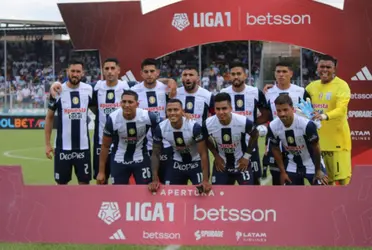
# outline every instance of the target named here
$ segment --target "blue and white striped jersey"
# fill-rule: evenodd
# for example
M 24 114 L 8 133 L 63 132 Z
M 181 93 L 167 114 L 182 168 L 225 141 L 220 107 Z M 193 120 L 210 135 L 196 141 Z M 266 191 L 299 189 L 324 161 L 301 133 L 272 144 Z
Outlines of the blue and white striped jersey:
M 143 161 L 144 157 L 148 157 L 147 146 L 146 148 L 147 141 L 146 136 L 149 129 L 155 129 L 160 121 L 160 118 L 154 114 L 143 109 L 137 108 L 135 118 L 131 120 L 126 120 L 123 115 L 123 110 L 120 108 L 109 115 L 103 133 L 104 136 L 108 136 L 113 138 L 115 142 L 115 151 L 114 160 L 119 163 L 130 164 Z
M 88 108 L 92 105 L 93 91 L 92 87 L 88 84 L 80 82 L 78 88 L 69 88 L 66 83 L 62 83 L 62 90 L 60 94 L 57 98 L 50 97 L 48 108 L 57 112 L 58 119 L 57 130 L 57 134 L 55 140 L 55 148 L 63 150 L 86 150 L 90 149 L 90 144 L 88 126 Z
M 319 140 L 316 124 L 308 119 L 300 116 L 294 113 L 294 120 L 291 126 L 287 128 L 282 122 L 279 118 L 274 119 L 269 125 L 268 132 L 268 137 L 271 144 L 278 146 L 281 141 L 282 147 L 288 154 L 287 158 L 285 162 L 287 172 L 296 173 L 298 168 L 306 168 L 306 174 L 315 174 L 315 166 L 314 164 L 311 143 Z
M 159 81 L 156 81 L 156 86 L 150 89 L 145 87 L 144 82 L 135 85 L 130 89 L 137 93 L 139 98 L 139 108 L 149 111 L 155 114 L 159 117 L 164 120 L 166 117 L 166 111 L 167 97 L 167 91 L 168 86 Z M 147 141 L 147 146 L 148 150 L 152 150 L 153 136 L 150 130 L 147 137 L 148 143 Z M 164 147 L 170 147 L 169 142 L 163 141 Z
M 297 106 L 299 102 L 302 97 L 305 101 L 307 97 L 310 97 L 303 87 L 298 86 L 294 84 L 291 84 L 290 88 L 283 90 L 280 89 L 275 85 L 267 91 L 266 95 L 266 99 L 269 107 L 271 111 L 272 119 L 275 119 L 277 116 L 276 108 L 274 103 L 277 97 L 282 94 L 288 94 L 291 98 L 293 102 L 294 107 L 298 107 Z
M 262 91 L 255 87 L 245 85 L 245 89 L 241 92 L 235 92 L 231 86 L 223 89 L 221 91 L 229 94 L 231 98 L 233 112 L 247 117 L 252 121 L 256 122 L 258 114 L 258 108 L 268 108 L 265 96 Z
M 169 120 L 167 119 L 163 121 L 156 127 L 155 132 L 154 138 L 154 143 L 159 143 L 164 140 L 168 141 L 173 148 L 173 160 L 184 163 L 190 163 L 194 161 L 200 161 L 201 159 L 197 147 L 197 143 L 204 140 L 204 136 L 202 132 L 202 128 L 199 124 L 192 120 L 188 120 L 183 117 L 183 123 L 181 128 L 177 129 L 173 128 Z
M 98 81 L 94 87 L 93 100 L 93 105 L 97 106 L 97 113 L 95 118 L 95 122 L 94 141 L 95 145 L 102 145 L 102 140 L 103 130 L 105 126 L 107 117 L 114 111 L 121 106 L 121 98 L 123 91 L 129 89 L 128 82 L 119 80 L 116 86 L 111 87 L 106 84 L 106 81 Z
M 226 166 L 227 171 L 236 171 L 238 166 L 236 161 L 240 160 L 247 151 L 247 146 L 246 135 L 251 133 L 255 129 L 253 122 L 246 117 L 238 114 L 232 113 L 232 119 L 229 125 L 222 125 L 216 115 L 212 116 L 207 119 L 203 128 L 205 134 L 212 137 L 217 144 L 217 149 L 220 156 L 225 160 Z
M 179 87 L 177 91 L 176 99 L 179 99 L 183 103 L 183 107 L 185 112 L 191 114 L 194 119 L 201 125 L 208 117 L 208 112 L 214 113 L 214 98 L 211 92 L 203 88 L 199 87 L 197 91 L 191 94 L 185 91 L 184 87 Z

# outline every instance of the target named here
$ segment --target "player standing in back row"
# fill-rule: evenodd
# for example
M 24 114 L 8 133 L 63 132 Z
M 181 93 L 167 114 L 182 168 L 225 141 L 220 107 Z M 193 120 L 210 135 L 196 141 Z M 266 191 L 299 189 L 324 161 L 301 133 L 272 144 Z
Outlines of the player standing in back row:
M 290 64 L 286 62 L 280 62 L 276 64 L 275 70 L 275 74 L 276 84 L 267 84 L 264 89 L 265 96 L 269 106 L 271 115 L 270 120 L 277 118 L 277 113 L 275 103 L 276 98 L 283 94 L 288 94 L 291 98 L 294 105 L 296 108 L 301 99 L 307 100 L 306 98 L 310 97 L 304 88 L 291 83 L 293 72 L 292 68 Z M 272 178 L 272 185 L 280 185 L 280 171 L 276 163 L 270 147 L 270 143 L 268 141 L 268 137 L 266 137 L 266 151 L 263 158 L 264 174 L 267 170 L 267 167 L 270 166 L 270 170 Z
M 109 115 L 103 133 L 102 145 L 100 157 L 99 173 L 97 179 L 97 184 L 104 184 L 106 178 L 105 173 L 106 164 L 110 149 L 113 142 L 115 143 L 115 152 L 111 159 L 111 180 L 114 185 L 124 185 L 129 183 L 129 179 L 132 173 L 137 184 L 148 184 L 151 180 L 150 158 L 147 149 L 147 134 L 149 129 L 155 129 L 160 121 L 160 117 L 146 110 L 138 108 L 138 94 L 131 90 L 125 90 L 122 96 L 121 103 L 121 107 Z
M 186 66 L 182 73 L 182 80 L 183 86 L 177 89 L 176 99 L 178 99 L 183 103 L 184 107 L 184 112 L 193 118 L 197 122 L 201 125 L 207 119 L 209 115 L 214 114 L 214 99 L 212 93 L 198 85 L 199 79 L 198 69 L 194 66 Z
M 321 57 L 318 63 L 317 70 L 320 79 L 309 84 L 306 88 L 310 95 L 312 100 L 313 107 L 316 111 L 313 118 L 315 120 L 320 120 L 322 125 L 319 131 L 320 141 L 320 145 L 329 178 L 329 184 L 332 185 L 337 181 L 342 185 L 346 185 L 350 182 L 351 174 L 351 141 L 350 130 L 347 118 L 348 105 L 351 97 L 349 85 L 343 80 L 336 76 L 336 59 L 326 55 Z
M 231 98 L 229 94 L 225 93 L 220 93 L 215 96 L 215 109 L 216 115 L 208 118 L 203 126 L 204 134 L 218 145 L 213 145 L 208 142 L 208 147 L 211 151 L 214 157 L 214 162 L 212 180 L 212 184 L 219 185 L 234 185 L 236 180 L 240 185 L 253 185 L 252 170 L 250 166 L 250 159 L 258 138 L 258 133 L 252 121 L 251 121 L 246 117 L 238 114 L 232 113 Z M 246 139 L 248 134 L 250 136 L 248 144 Z
M 149 111 L 153 113 L 163 120 L 167 117 L 165 112 L 167 100 L 169 99 L 168 93 L 169 87 L 161 82 L 157 80 L 160 72 L 155 59 L 148 58 L 143 61 L 141 65 L 141 75 L 144 81 L 132 87 L 131 90 L 135 91 L 138 94 L 139 108 Z M 173 151 L 171 146 L 168 141 L 164 141 L 163 146 L 162 153 L 160 157 L 159 179 L 161 183 L 164 183 L 165 169 L 172 161 Z M 153 137 L 151 129 L 146 139 L 148 140 L 147 147 L 151 155 L 152 148 L 153 142 Z
M 256 126 L 265 123 L 269 121 L 270 112 L 267 104 L 266 99 L 262 91 L 255 87 L 246 85 L 247 76 L 245 72 L 245 67 L 240 63 L 233 63 L 230 68 L 230 80 L 232 85 L 228 87 L 221 90 L 221 93 L 225 92 L 229 94 L 232 100 L 232 108 L 234 113 L 239 114 L 245 116 L 255 123 Z M 257 143 L 251 157 L 251 165 L 253 173 L 254 183 L 256 185 L 260 185 L 260 180 L 262 173 L 261 165 L 261 161 L 259 151 L 258 143 Z M 262 115 L 258 116 L 258 110 L 259 110 Z
M 46 148 L 45 150 L 47 158 L 52 159 L 52 154 L 54 154 L 54 177 L 56 182 L 60 185 L 65 185 L 70 183 L 73 166 L 79 183 L 80 184 L 89 184 L 92 175 L 91 170 L 90 142 L 87 119 L 88 115 L 88 109 L 92 104 L 93 90 L 91 86 L 80 81 L 83 75 L 83 63 L 76 61 L 70 61 L 67 71 L 68 81 L 61 85 L 61 94 L 56 98 L 50 97 L 49 106 L 45 121 L 45 142 Z M 57 111 L 58 120 L 57 131 L 55 141 L 54 150 L 50 143 L 55 111 Z

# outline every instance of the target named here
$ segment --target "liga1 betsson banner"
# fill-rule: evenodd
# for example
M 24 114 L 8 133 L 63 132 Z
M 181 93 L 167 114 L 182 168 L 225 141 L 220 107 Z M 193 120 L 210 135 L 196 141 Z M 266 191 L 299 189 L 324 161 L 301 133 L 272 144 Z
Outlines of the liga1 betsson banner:
M 99 49 L 102 58 L 117 56 L 123 69 L 132 71 L 139 78 L 140 66 L 143 59 L 150 57 L 156 58 L 186 48 L 223 41 L 270 41 L 291 44 L 334 56 L 338 60 L 337 75 L 347 81 L 355 98 L 351 100 L 348 112 L 353 141 L 353 164 L 371 164 L 371 142 L 368 136 L 371 132 L 372 122 L 370 100 L 372 81 L 372 61 L 371 57 L 372 49 L 372 0 L 362 0 L 333 1 L 327 0 L 268 0 L 262 1 L 232 0 L 228 1 L 200 0 L 171 1 L 173 4 L 167 6 L 167 2 L 162 0 L 154 4 L 148 0 L 144 1 L 128 1 L 97 3 L 79 3 L 79 8 L 76 8 L 76 3 L 58 3 L 61 14 L 69 32 L 70 37 L 76 49 Z M 112 30 L 115 30 L 116 39 L 108 41 L 100 38 L 112 35 Z M 328 20 L 326 30 L 324 26 L 324 20 Z M 134 32 L 133 22 L 137 30 L 142 32 Z M 111 19 L 121 21 L 111 23 Z M 155 36 L 162 39 L 153 39 Z
M 16 166 L 0 168 L 0 242 L 40 242 L 51 243 L 171 245 L 284 246 L 371 246 L 372 226 L 370 219 L 372 215 L 372 178 L 372 167 L 356 167 L 350 185 L 346 187 L 264 186 L 215 186 L 209 195 L 200 196 L 194 186 L 163 186 L 156 195 L 151 194 L 145 185 L 109 186 L 29 186 L 23 184 L 21 168 Z

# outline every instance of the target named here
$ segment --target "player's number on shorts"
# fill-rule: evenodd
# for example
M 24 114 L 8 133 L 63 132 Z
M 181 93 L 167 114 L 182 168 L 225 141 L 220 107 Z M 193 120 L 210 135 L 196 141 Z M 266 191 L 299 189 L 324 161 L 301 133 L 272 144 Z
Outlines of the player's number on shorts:
M 84 171 L 87 176 L 89 173 L 89 164 L 84 164 L 84 168 L 85 166 Z
M 203 176 L 202 173 L 197 173 L 198 184 L 199 182 L 200 184 L 203 180 Z
M 256 172 L 260 171 L 259 170 L 258 163 L 256 162 L 251 162 L 253 171 Z
M 249 171 L 243 171 L 245 172 L 241 172 L 243 180 L 246 181 L 250 180 L 250 175 Z
M 150 169 L 148 166 L 147 168 L 143 168 L 142 171 L 142 175 L 143 179 L 146 179 L 151 178 L 151 174 Z

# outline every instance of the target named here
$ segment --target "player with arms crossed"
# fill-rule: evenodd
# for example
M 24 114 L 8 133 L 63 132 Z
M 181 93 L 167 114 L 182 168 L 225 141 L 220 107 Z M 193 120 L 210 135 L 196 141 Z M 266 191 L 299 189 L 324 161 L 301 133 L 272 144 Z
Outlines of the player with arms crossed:
M 293 72 L 291 65 L 287 62 L 281 61 L 276 64 L 275 70 L 275 74 L 276 84 L 267 84 L 264 89 L 265 96 L 269 106 L 271 115 L 270 120 L 276 119 L 277 115 L 275 101 L 278 96 L 283 94 L 287 94 L 290 96 L 296 108 L 302 98 L 305 100 L 310 97 L 304 88 L 291 83 Z M 280 171 L 276 163 L 270 147 L 270 143 L 268 141 L 268 137 L 266 137 L 266 150 L 265 154 L 263 158 L 263 171 L 265 176 L 267 169 L 267 167 L 270 166 L 270 171 L 272 178 L 272 185 L 280 185 Z
M 329 184 L 332 185 L 337 182 L 342 185 L 346 185 L 350 182 L 351 174 L 351 141 L 350 130 L 347 118 L 348 105 L 351 97 L 350 89 L 347 83 L 336 75 L 336 59 L 326 55 L 320 58 L 317 67 L 317 71 L 320 79 L 309 84 L 306 88 L 311 97 L 313 107 L 316 111 L 313 118 L 315 120 L 320 120 L 322 125 L 319 130 L 320 144 L 327 171 L 329 178 Z
M 234 113 L 239 114 L 245 116 L 255 123 L 256 126 L 265 123 L 269 120 L 270 112 L 266 100 L 265 96 L 262 91 L 255 87 L 246 85 L 245 83 L 247 78 L 244 65 L 240 63 L 233 63 L 230 68 L 230 78 L 232 85 L 226 88 L 221 90 L 221 94 L 224 92 L 229 94 L 232 100 L 232 108 Z M 260 185 L 260 179 L 262 175 L 261 162 L 259 151 L 258 142 L 255 146 L 251 159 L 250 158 L 253 173 L 254 183 L 256 185 Z M 258 116 L 258 110 L 259 110 L 262 115 Z
M 119 185 L 128 184 L 130 176 L 133 175 L 137 184 L 148 184 L 151 180 L 150 158 L 146 147 L 147 141 L 146 135 L 149 129 L 155 129 L 160 120 L 158 116 L 145 110 L 138 108 L 138 94 L 131 90 L 127 90 L 122 94 L 121 107 L 109 115 L 103 133 L 102 145 L 100 159 L 99 172 L 97 176 L 97 184 L 104 184 L 106 180 L 106 163 L 112 143 L 115 142 L 115 147 L 114 154 L 111 158 L 111 180 L 114 185 Z
M 199 78 L 198 69 L 194 66 L 190 65 L 185 67 L 182 73 L 182 79 L 183 87 L 178 88 L 177 91 L 176 98 L 180 100 L 184 105 L 184 113 L 189 114 L 188 117 L 195 119 L 201 126 L 206 119 L 207 119 L 209 115 L 214 114 L 214 102 L 212 93 L 205 89 L 199 86 Z
M 151 160 L 153 179 L 149 186 L 150 192 L 155 192 L 159 187 L 158 171 L 160 162 L 160 157 L 162 146 L 164 140 L 168 141 L 173 146 L 173 163 L 167 167 L 165 177 L 165 185 L 187 185 L 189 180 L 195 185 L 200 185 L 201 191 L 208 193 L 211 189 L 208 176 L 209 168 L 208 152 L 204 136 L 202 132 L 202 127 L 196 121 L 186 119 L 183 115 L 182 102 L 177 99 L 170 99 L 167 104 L 166 111 L 168 119 L 161 122 L 157 127 L 155 131 L 153 148 Z
M 289 95 L 283 94 L 278 97 L 275 101 L 277 116 L 269 125 L 268 132 L 268 136 L 272 152 L 276 162 L 280 170 L 280 181 L 281 185 L 304 185 L 304 177 L 312 184 L 319 184 L 327 185 L 328 179 L 322 170 L 322 161 L 319 143 L 319 138 L 316 124 L 310 120 L 294 113 L 293 101 Z M 283 156 L 279 146 L 280 141 L 287 154 L 283 161 Z
M 76 61 L 70 61 L 67 71 L 68 81 L 61 85 L 61 94 L 56 98 L 50 97 L 49 106 L 45 121 L 45 136 L 46 154 L 47 158 L 52 159 L 52 155 L 55 154 L 54 163 L 54 178 L 58 185 L 65 185 L 70 183 L 73 166 L 79 183 L 80 184 L 89 184 L 91 177 L 91 159 L 89 133 L 87 120 L 88 114 L 88 109 L 92 104 L 93 90 L 91 86 L 80 81 L 83 75 L 83 63 Z M 56 110 L 58 118 L 57 133 L 55 140 L 54 151 L 50 143 L 51 136 L 53 125 L 54 117 Z
M 250 166 L 250 159 L 258 138 L 258 133 L 252 121 L 246 117 L 238 114 L 232 113 L 231 98 L 229 94 L 225 93 L 220 93 L 215 96 L 215 109 L 216 115 L 208 118 L 203 127 L 205 136 L 212 140 L 207 143 L 214 157 L 214 162 L 212 180 L 212 184 L 219 185 L 234 185 L 236 180 L 241 185 L 253 185 L 252 170 Z M 248 146 L 246 141 L 247 134 L 250 136 Z M 214 141 L 218 145 L 214 146 Z

